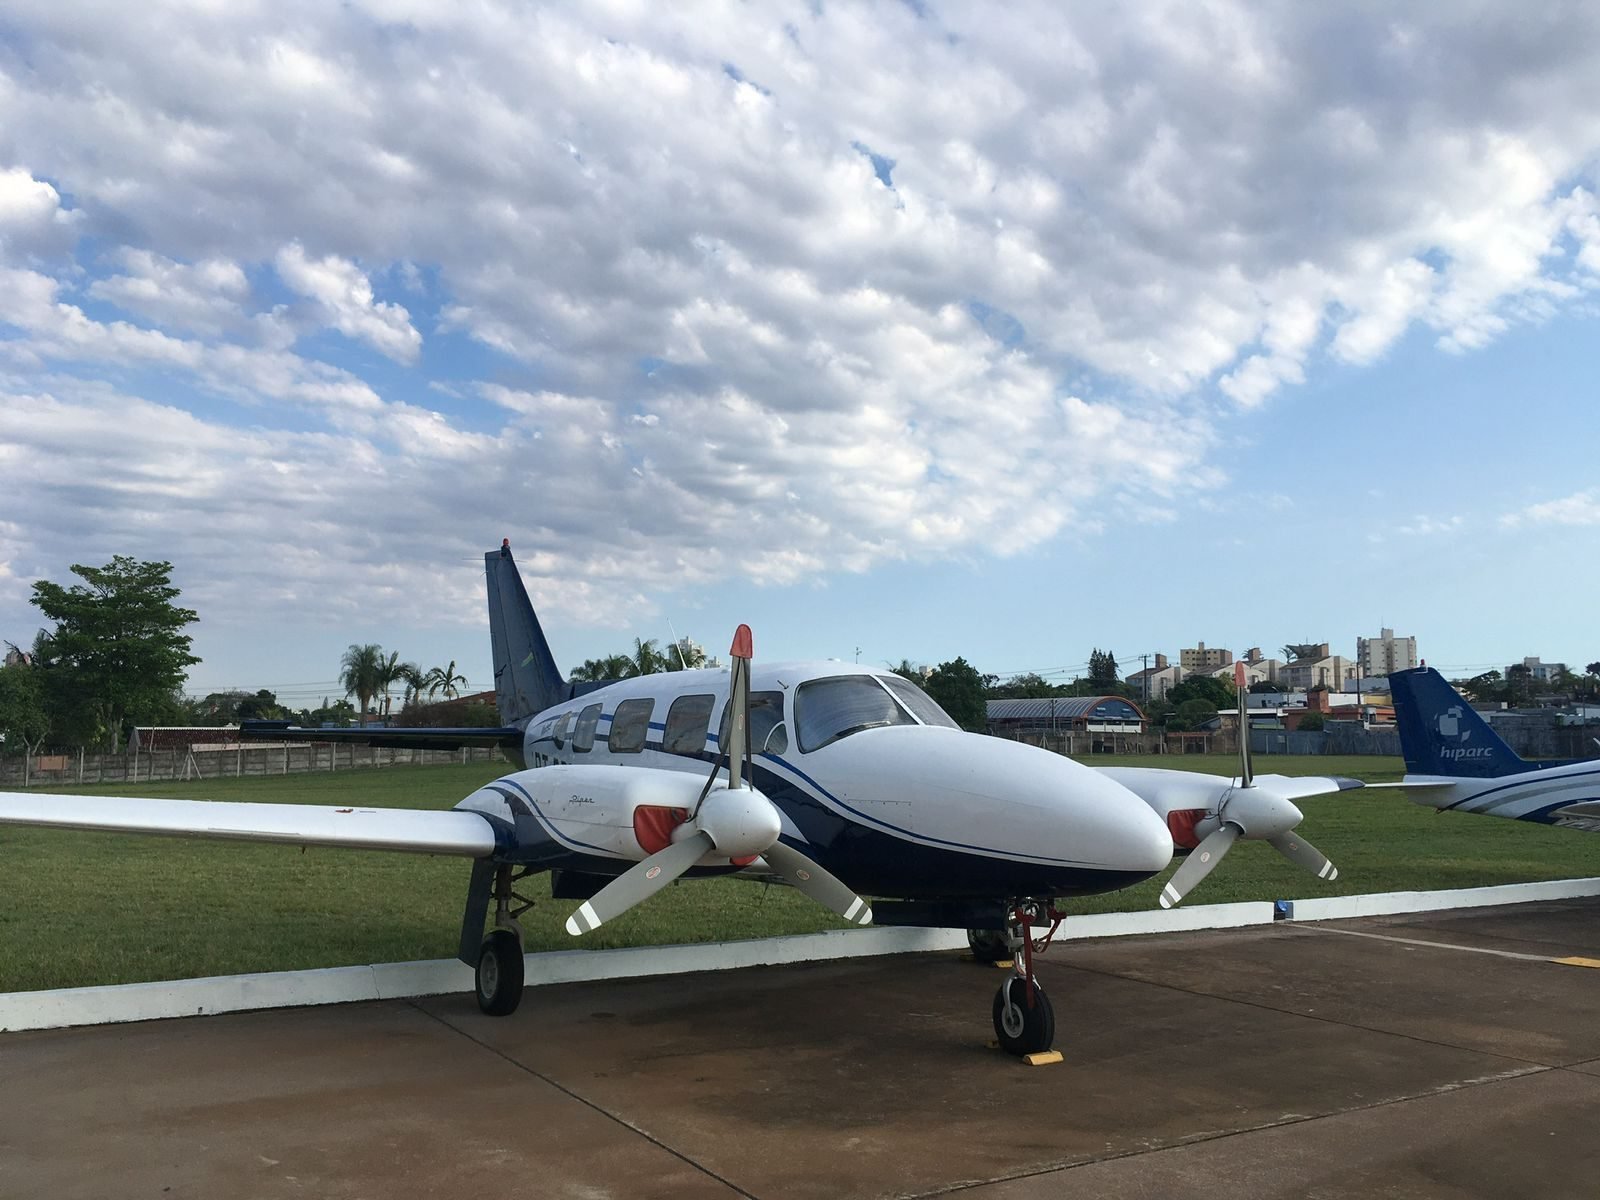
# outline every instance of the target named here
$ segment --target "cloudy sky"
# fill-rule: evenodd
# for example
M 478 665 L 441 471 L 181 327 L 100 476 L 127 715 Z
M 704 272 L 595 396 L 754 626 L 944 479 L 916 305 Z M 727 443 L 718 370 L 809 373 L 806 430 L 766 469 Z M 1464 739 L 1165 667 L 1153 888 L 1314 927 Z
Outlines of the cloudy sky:
M 750 621 L 765 657 L 967 659 L 996 673 L 1079 668 L 1097 646 L 1130 665 L 1144 652 L 1327 640 L 1347 653 L 1384 624 L 1416 637 L 1431 663 L 1467 672 L 1532 654 L 1580 665 L 1600 657 L 1600 419 L 1596 412 L 1600 327 L 1600 10 L 1593 5 L 1014 4 L 319 3 L 95 5 L 14 0 L 0 17 L 0 637 L 26 642 L 38 624 L 28 584 L 120 553 L 169 560 L 199 624 L 194 689 L 271 686 L 298 703 L 330 691 L 344 645 L 367 640 L 489 682 L 480 556 L 509 535 L 563 665 L 676 630 L 721 651 L 735 622 Z

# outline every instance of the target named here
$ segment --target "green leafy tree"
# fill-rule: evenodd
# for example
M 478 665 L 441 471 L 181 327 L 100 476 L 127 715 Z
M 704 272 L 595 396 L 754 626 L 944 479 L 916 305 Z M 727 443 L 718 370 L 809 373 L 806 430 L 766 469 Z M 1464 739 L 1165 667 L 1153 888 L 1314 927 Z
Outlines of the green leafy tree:
M 1509 690 L 1499 670 L 1490 670 L 1468 679 L 1452 681 L 1453 685 L 1468 698 L 1478 703 L 1491 704 L 1508 702 L 1510 698 Z
M 193 640 L 184 631 L 198 619 L 196 613 L 175 603 L 181 591 L 170 583 L 172 564 L 118 555 L 102 568 L 74 564 L 70 570 L 84 582 L 67 587 L 45 580 L 34 583 L 31 601 L 56 626 L 47 637 L 48 656 L 43 665 L 60 701 L 73 701 L 80 712 L 92 718 L 95 737 L 113 751 L 118 748 L 124 722 L 148 719 L 155 711 L 165 709 L 182 683 L 187 668 L 201 660 L 189 652 Z
M 570 676 L 571 680 L 582 682 L 598 682 L 632 677 L 636 672 L 633 660 L 628 654 L 613 654 L 599 659 L 589 659 L 573 670 Z
M 921 686 L 963 729 L 982 733 L 987 727 L 987 690 L 994 677 L 982 675 L 962 657 L 939 664 Z
M 663 670 L 676 671 L 704 668 L 707 660 L 704 650 L 686 637 L 670 645 L 662 656 Z
M 1296 727 L 1298 731 L 1309 732 L 1322 731 L 1325 727 L 1326 719 L 1322 712 L 1315 710 L 1306 712 L 1300 719 Z
M 631 657 L 632 670 L 631 675 L 640 676 L 658 673 L 666 669 L 664 660 L 654 639 L 642 640 L 635 638 L 634 652 Z
M 1107 690 L 1115 688 L 1120 683 L 1117 664 L 1113 653 L 1095 648 L 1091 653 L 1089 661 L 1089 670 L 1088 681 L 1095 690 Z
M 1186 731 L 1194 729 L 1218 715 L 1218 707 L 1206 698 L 1190 698 L 1177 703 L 1175 707 L 1175 717 L 1171 724 L 1172 728 Z
M 1169 691 L 1168 699 L 1181 710 L 1187 700 L 1205 700 L 1211 705 L 1213 711 L 1234 707 L 1237 702 L 1237 694 L 1232 682 L 1215 676 L 1193 675 L 1187 677 Z
M 465 676 L 458 673 L 456 660 L 452 660 L 445 666 L 432 668 L 427 675 L 430 699 L 436 690 L 442 692 L 446 700 L 455 699 L 459 694 L 459 687 L 468 682 Z
M 930 673 L 928 669 L 903 657 L 898 665 L 886 664 L 896 674 L 914 683 L 921 687 Z
M 346 696 L 354 696 L 358 703 L 359 720 L 363 727 L 372 698 L 378 693 L 383 666 L 383 651 L 379 644 L 351 644 L 341 658 L 340 684 L 344 687 Z
M 997 683 L 989 689 L 989 699 L 1047 698 L 1066 694 L 1066 688 L 1062 685 L 1053 684 L 1035 673 L 1025 673 Z
M 30 663 L 19 663 L 0 668 L 0 739 L 0 754 L 37 753 L 50 732 L 50 721 L 45 705 L 39 670 Z

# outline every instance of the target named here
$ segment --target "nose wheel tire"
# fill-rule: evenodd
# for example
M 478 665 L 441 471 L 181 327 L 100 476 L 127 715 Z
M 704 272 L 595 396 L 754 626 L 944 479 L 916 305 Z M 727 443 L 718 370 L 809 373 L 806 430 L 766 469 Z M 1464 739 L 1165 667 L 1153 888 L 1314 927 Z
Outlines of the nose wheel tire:
M 970 949 L 975 961 L 982 963 L 995 963 L 1012 959 L 1014 952 L 1004 930 L 968 929 L 967 934 Z
M 993 1024 L 1000 1046 L 1010 1054 L 1020 1056 L 1049 1050 L 1054 1040 L 1055 1024 L 1052 1006 L 1042 988 L 1035 981 L 1031 1008 L 1028 1001 L 1028 985 L 1026 980 L 1013 976 L 1005 981 L 997 992 L 993 1004 Z
M 481 1011 L 488 1015 L 499 1016 L 509 1015 L 518 1007 L 522 995 L 524 980 L 524 960 L 521 944 L 515 933 L 506 929 L 494 929 L 483 941 L 475 973 L 477 1001 Z

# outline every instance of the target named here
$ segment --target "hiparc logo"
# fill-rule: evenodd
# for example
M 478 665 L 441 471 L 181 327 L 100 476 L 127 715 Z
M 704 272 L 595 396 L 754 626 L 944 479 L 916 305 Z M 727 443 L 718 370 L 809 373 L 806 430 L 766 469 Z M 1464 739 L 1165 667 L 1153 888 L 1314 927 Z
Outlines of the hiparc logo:
M 1490 757 L 1491 752 L 1488 747 L 1458 747 L 1454 748 L 1440 748 L 1439 755 L 1442 759 L 1457 761 L 1465 759 L 1478 759 Z
M 1454 739 L 1462 736 L 1460 717 L 1463 715 L 1460 706 L 1453 706 L 1442 713 L 1437 719 L 1437 728 L 1440 736 L 1447 739 Z M 1469 732 L 1465 737 L 1471 737 Z

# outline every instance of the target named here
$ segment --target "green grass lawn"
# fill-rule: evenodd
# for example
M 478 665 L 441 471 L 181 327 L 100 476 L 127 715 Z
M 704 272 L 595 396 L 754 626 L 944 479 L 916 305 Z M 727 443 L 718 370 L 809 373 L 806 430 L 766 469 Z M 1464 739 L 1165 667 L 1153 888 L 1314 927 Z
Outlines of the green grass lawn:
M 453 956 L 470 863 L 458 859 L 0 827 L 0 992 Z M 1192 895 L 1191 903 L 1443 888 L 1600 874 L 1600 838 L 1509 821 L 1433 812 L 1413 805 L 1396 792 L 1353 792 L 1305 801 L 1303 832 L 1341 868 L 1336 883 L 1323 884 L 1258 843 L 1240 843 Z M 749 938 L 843 926 L 790 889 L 733 880 L 683 882 L 582 941 L 587 948 Z M 119 794 L 447 809 L 504 767 L 478 763 L 98 789 Z M 1344 774 L 1371 780 L 1399 778 L 1398 759 L 1270 757 L 1257 760 L 1260 772 Z M 561 928 L 573 902 L 549 900 L 546 876 L 527 881 L 524 892 L 542 902 L 523 918 L 530 950 L 579 946 Z M 1132 889 L 1071 904 L 1075 912 L 1153 909 L 1162 879 Z M 1151 765 L 1232 773 L 1232 757 L 1175 756 L 1139 759 L 1095 757 L 1094 765 Z

